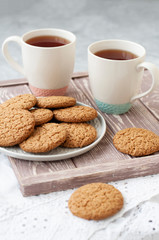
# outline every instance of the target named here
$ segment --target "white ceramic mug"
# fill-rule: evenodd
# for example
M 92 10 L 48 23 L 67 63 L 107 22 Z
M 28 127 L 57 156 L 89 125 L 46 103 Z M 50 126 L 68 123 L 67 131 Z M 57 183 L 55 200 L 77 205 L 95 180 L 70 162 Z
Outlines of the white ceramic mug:
M 3 54 L 8 63 L 16 70 L 25 76 L 28 80 L 30 87 L 31 91 L 37 96 L 63 95 L 64 95 L 69 84 L 74 67 L 75 55 L 75 46 L 76 38 L 74 34 L 68 31 L 63 30 L 59 29 L 38 29 L 25 33 L 22 37 L 16 36 L 12 36 L 6 39 L 3 44 L 2 48 Z M 65 45 L 57 47 L 39 47 L 31 45 L 26 42 L 27 40 L 39 36 L 56 36 L 61 37 L 69 41 L 69 43 Z M 20 66 L 11 56 L 8 50 L 8 44 L 11 40 L 17 43 L 21 46 L 22 54 L 23 66 Z
M 146 95 L 152 91 L 155 87 L 159 81 L 159 69 L 153 64 L 148 62 L 144 62 L 146 53 L 145 49 L 140 45 L 136 43 L 128 41 L 122 40 L 102 40 L 104 41 L 99 41 L 92 44 L 88 47 L 88 68 L 90 84 L 92 92 L 94 96 L 95 101 L 100 110 L 109 114 L 121 114 L 127 112 L 130 108 L 133 101 Z M 106 49 L 113 49 L 124 50 L 132 53 L 138 56 L 136 58 L 128 60 L 112 60 L 96 56 L 95 53 Z M 150 88 L 145 92 L 139 93 L 140 88 L 143 77 L 144 68 L 148 69 L 152 75 L 152 83 Z

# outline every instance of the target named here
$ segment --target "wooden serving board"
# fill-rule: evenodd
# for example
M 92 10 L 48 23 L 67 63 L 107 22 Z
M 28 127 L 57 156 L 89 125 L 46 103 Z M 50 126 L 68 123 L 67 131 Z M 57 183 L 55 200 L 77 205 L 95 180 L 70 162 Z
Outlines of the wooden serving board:
M 107 127 L 107 131 L 104 137 L 96 147 L 84 154 L 70 159 L 52 162 L 35 162 L 17 159 L 9 157 L 12 166 L 19 183 L 21 191 L 24 196 L 37 195 L 43 193 L 48 193 L 54 191 L 64 190 L 80 186 L 87 183 L 100 181 L 107 182 L 154 174 L 159 173 L 159 153 L 143 157 L 133 158 L 116 150 L 112 142 L 114 134 L 121 129 L 129 127 L 139 127 L 151 130 L 159 135 L 159 86 L 155 91 L 142 99 L 134 102 L 133 106 L 128 113 L 121 115 L 110 115 L 100 112 L 106 121 Z M 87 73 L 75 73 L 72 78 L 67 94 L 67 95 L 75 97 L 79 101 L 91 106 L 97 109 L 90 90 L 88 77 Z M 1 103 L 6 100 L 17 95 L 31 92 L 26 79 L 15 79 L 17 80 L 0 81 L 0 99 Z M 145 71 L 142 90 L 147 90 L 151 83 L 151 78 L 148 72 Z

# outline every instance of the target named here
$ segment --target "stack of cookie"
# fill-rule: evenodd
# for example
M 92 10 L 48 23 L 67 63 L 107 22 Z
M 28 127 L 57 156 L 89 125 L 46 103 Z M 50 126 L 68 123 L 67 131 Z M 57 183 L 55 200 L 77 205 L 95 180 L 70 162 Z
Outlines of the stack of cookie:
M 25 151 L 34 153 L 47 152 L 61 145 L 64 147 L 68 147 L 72 148 L 77 147 L 83 147 L 88 145 L 95 141 L 97 134 L 96 129 L 91 125 L 86 122 L 92 120 L 97 117 L 97 111 L 91 107 L 81 106 L 76 106 L 76 99 L 72 97 L 62 96 L 54 96 L 42 98 L 37 99 L 34 95 L 30 94 L 23 94 L 10 99 L 0 105 L 0 146 L 6 147 L 15 145 L 19 144 L 20 148 Z

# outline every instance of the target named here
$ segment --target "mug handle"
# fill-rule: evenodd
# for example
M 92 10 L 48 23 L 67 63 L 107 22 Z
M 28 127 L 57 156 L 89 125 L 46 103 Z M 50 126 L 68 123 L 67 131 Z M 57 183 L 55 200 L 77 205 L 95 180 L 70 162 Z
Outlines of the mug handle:
M 131 102 L 137 99 L 147 95 L 148 94 L 156 87 L 159 81 L 159 69 L 153 64 L 149 62 L 144 62 L 142 63 L 137 66 L 137 71 L 138 71 L 142 68 L 144 68 L 150 71 L 150 72 L 152 76 L 152 83 L 149 89 L 146 91 L 137 95 L 132 97 L 130 101 Z
M 23 67 L 13 59 L 8 50 L 8 43 L 12 41 L 17 43 L 21 46 L 20 47 L 22 46 L 22 41 L 20 37 L 18 36 L 13 36 L 9 37 L 4 41 L 2 46 L 2 50 L 4 57 L 9 64 L 16 70 L 22 74 L 25 75 Z

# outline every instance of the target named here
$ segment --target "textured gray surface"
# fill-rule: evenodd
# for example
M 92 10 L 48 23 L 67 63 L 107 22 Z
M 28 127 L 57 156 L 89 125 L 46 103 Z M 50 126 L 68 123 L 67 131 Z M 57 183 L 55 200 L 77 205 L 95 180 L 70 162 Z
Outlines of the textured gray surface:
M 151 61 L 159 66 L 159 1 L 155 0 L 75 0 L 41 0 L 37 1 L 31 0 L 0 0 L 0 46 L 6 37 L 13 35 L 21 35 L 28 31 L 39 28 L 62 28 L 73 32 L 77 37 L 76 60 L 74 71 L 83 71 L 87 70 L 87 48 L 90 43 L 98 40 L 115 38 L 118 39 L 124 39 L 137 42 L 143 45 L 147 50 L 147 61 Z M 22 76 L 11 68 L 4 59 L 1 52 L 0 59 L 0 80 L 2 80 L 20 77 Z M 20 61 L 20 49 L 14 44 L 10 44 L 10 49 L 14 58 Z

